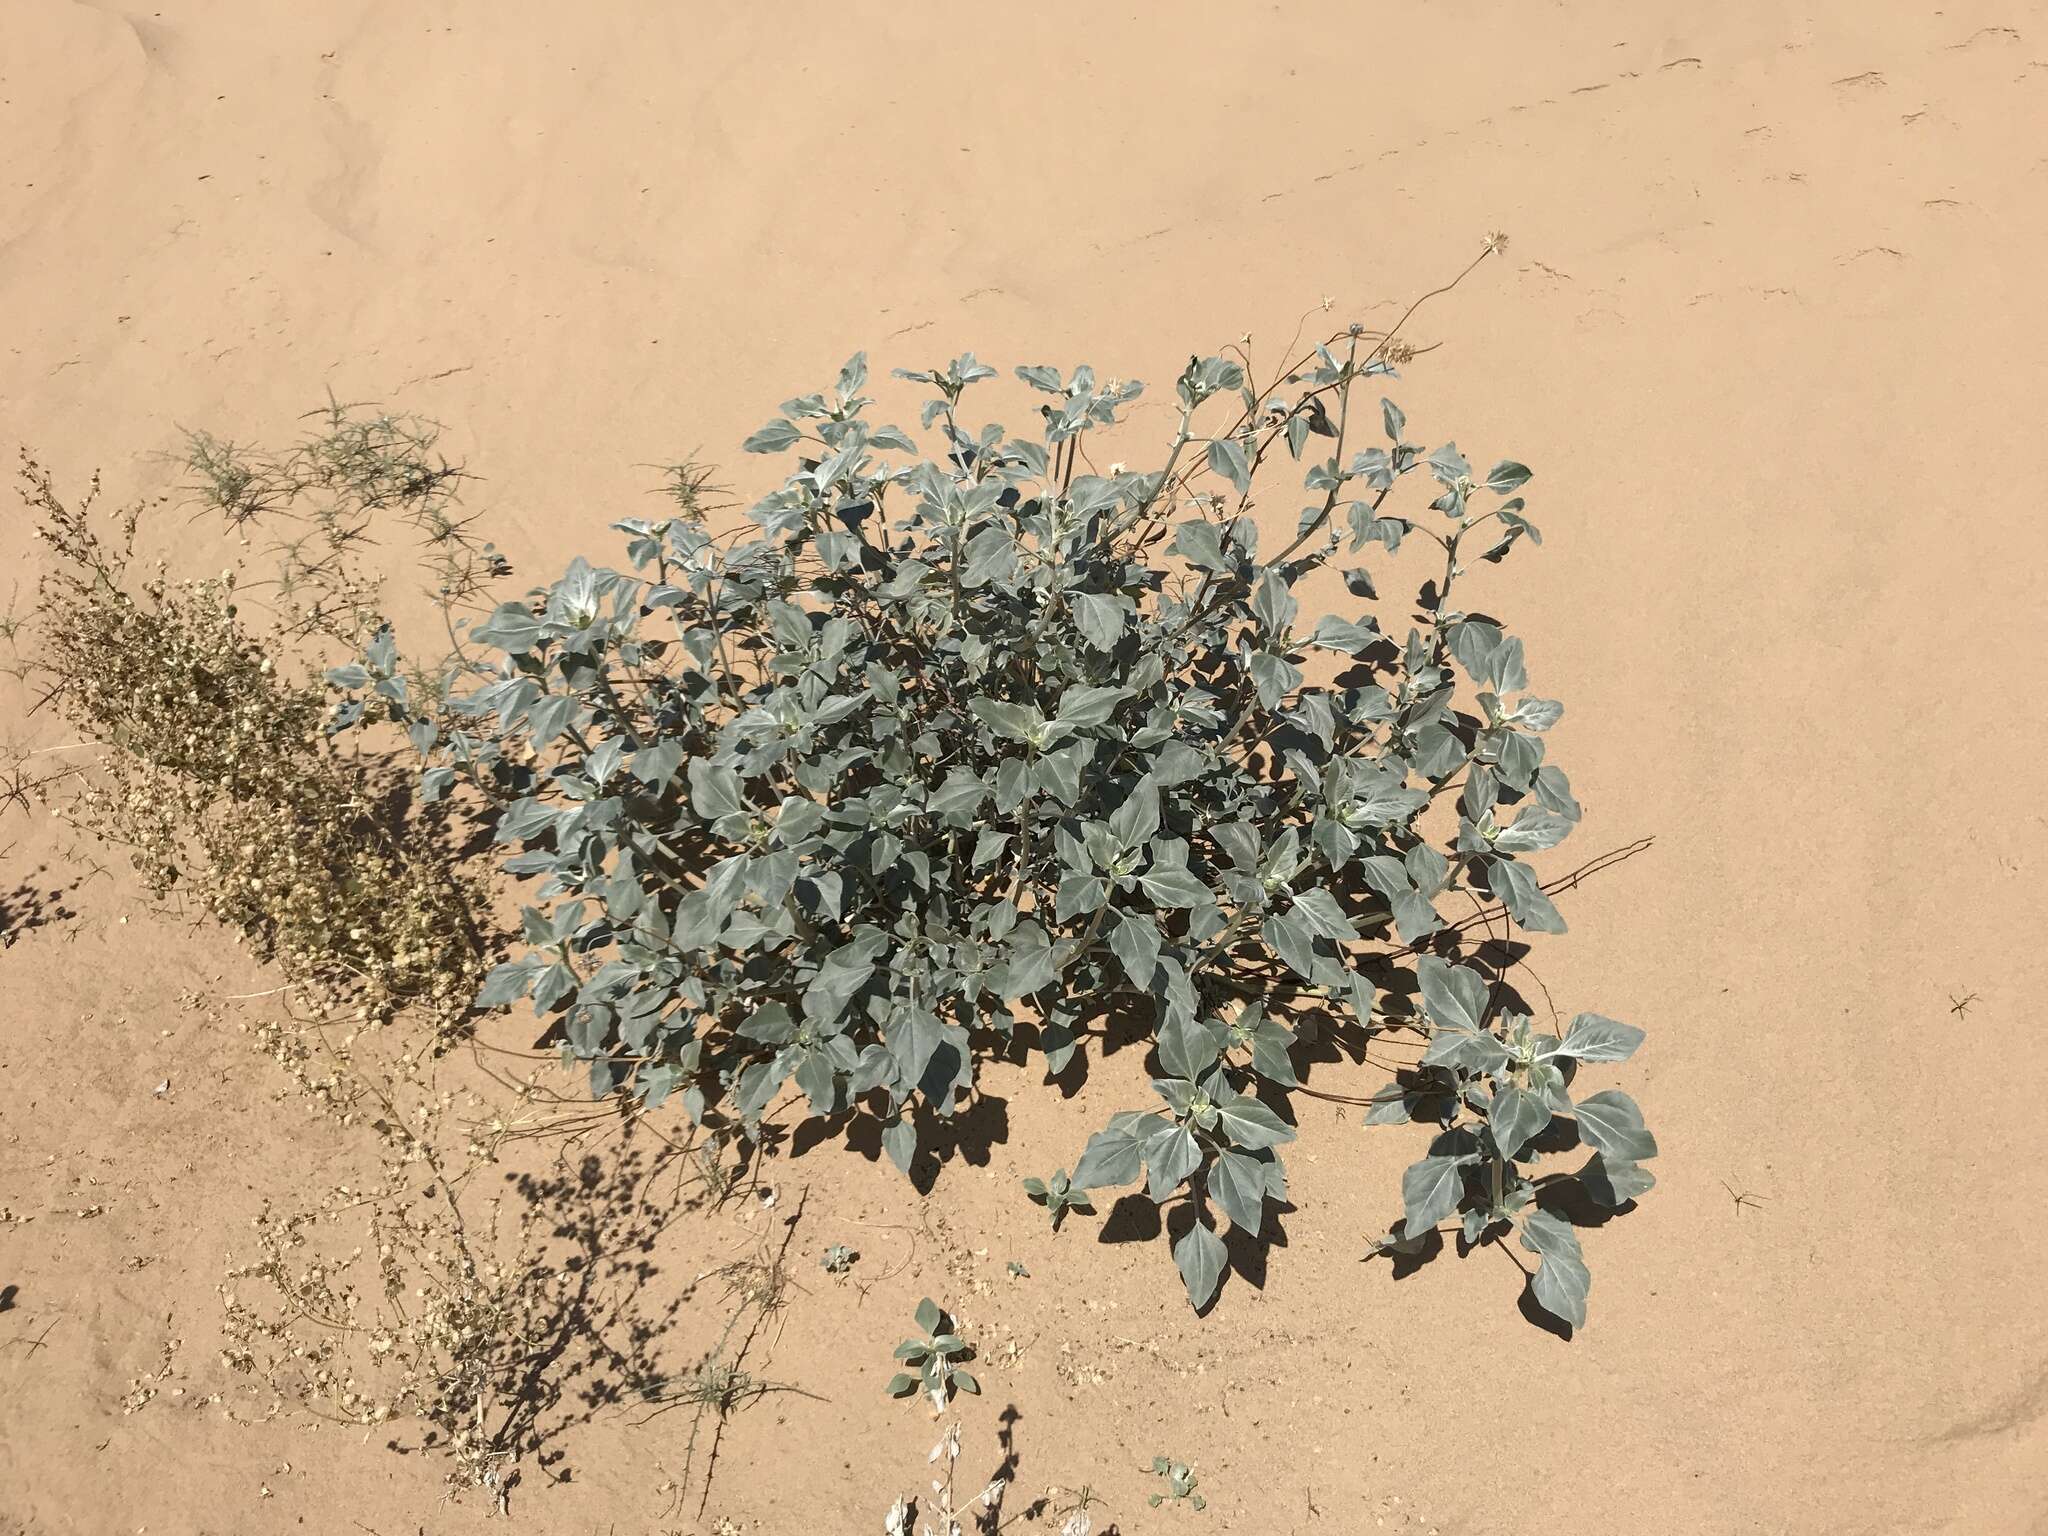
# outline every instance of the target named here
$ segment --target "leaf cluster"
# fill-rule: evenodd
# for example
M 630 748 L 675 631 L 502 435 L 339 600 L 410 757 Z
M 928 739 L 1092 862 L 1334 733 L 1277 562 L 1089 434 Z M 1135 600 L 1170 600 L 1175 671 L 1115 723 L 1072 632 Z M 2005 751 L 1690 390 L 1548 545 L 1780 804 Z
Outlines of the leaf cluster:
M 1565 922 L 1529 861 L 1572 833 L 1581 809 L 1545 744 L 1562 706 L 1530 692 L 1523 642 L 1462 597 L 1468 572 L 1539 540 L 1513 459 L 1479 471 L 1456 445 L 1413 442 L 1401 408 L 1365 385 L 1393 376 L 1387 342 L 1351 326 L 1257 386 L 1237 356 L 1193 357 L 1172 386 L 1175 429 L 1155 469 L 1098 468 L 1087 447 L 1141 396 L 1140 383 L 1035 366 L 1015 371 L 1038 403 L 1030 431 L 970 422 L 968 393 L 996 373 L 971 355 L 900 377 L 926 392 L 912 432 L 874 419 L 866 358 L 850 359 L 832 388 L 789 399 L 745 447 L 794 462 L 738 529 L 714 532 L 700 503 L 618 525 L 626 559 L 616 568 L 576 560 L 556 582 L 499 608 L 467 637 L 497 659 L 470 672 L 440 725 L 375 687 L 390 661 L 337 673 L 342 723 L 383 717 L 417 731 L 430 796 L 464 777 L 497 798 L 504 869 L 528 882 L 523 952 L 489 974 L 482 1005 L 530 1004 L 588 1070 L 591 1088 L 757 1137 L 789 1114 L 867 1137 L 912 1175 L 975 1100 L 981 1059 L 1035 1054 L 1050 1078 L 1082 1073 L 1096 1044 L 1136 1031 L 1149 1049 L 1149 1100 L 1114 1114 L 1081 1153 L 1068 1193 L 1137 1183 L 1171 1214 L 1172 1251 L 1192 1304 L 1209 1304 L 1230 1261 L 1222 1222 L 1256 1245 L 1289 1200 L 1284 1158 L 1308 1072 L 1360 1066 L 1407 1042 L 1424 1050 L 1372 1096 L 1373 1119 L 1432 1125 L 1430 1150 L 1405 1181 L 1404 1241 L 1453 1214 L 1478 1238 L 1512 1223 L 1554 1276 L 1538 1295 L 1570 1322 L 1583 1316 L 1575 1237 L 1519 1167 L 1528 1149 L 1574 1134 L 1599 1154 L 1575 1179 L 1595 1196 L 1630 1197 L 1653 1146 L 1625 1095 L 1571 1096 L 1577 1063 L 1618 1058 L 1539 1041 L 1497 961 L 1469 950 L 1470 930 L 1561 932 Z M 1405 549 L 1430 557 L 1405 613 L 1379 590 Z
M 909 1369 L 895 1373 L 885 1388 L 891 1396 L 923 1395 L 936 1411 L 943 1411 L 955 1391 L 978 1395 L 979 1381 L 960 1364 L 974 1353 L 957 1331 L 953 1320 L 928 1297 L 921 1300 L 914 1316 L 919 1333 L 897 1345 L 894 1357 Z

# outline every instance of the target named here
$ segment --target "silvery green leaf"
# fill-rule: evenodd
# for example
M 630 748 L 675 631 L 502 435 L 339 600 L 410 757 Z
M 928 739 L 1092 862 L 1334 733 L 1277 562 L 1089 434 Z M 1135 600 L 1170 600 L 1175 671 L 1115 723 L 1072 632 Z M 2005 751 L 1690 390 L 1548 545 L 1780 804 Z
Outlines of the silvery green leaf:
M 836 1020 L 874 975 L 874 965 L 851 950 L 840 950 L 833 953 L 805 987 L 802 996 L 802 1006 L 807 1019 L 821 1023 Z
M 1392 401 L 1383 397 L 1381 402 L 1382 408 L 1384 432 L 1390 442 L 1398 443 L 1405 428 L 1405 413 Z
M 1068 689 L 1061 699 L 1057 718 L 1063 724 L 1076 727 L 1089 727 L 1107 723 L 1113 715 L 1116 707 L 1130 692 L 1127 688 L 1108 686 L 1081 686 Z
M 1310 639 L 1311 644 L 1347 655 L 1356 655 L 1368 649 L 1382 637 L 1369 621 L 1363 623 L 1328 615 L 1318 620 Z
M 850 401 L 865 384 L 868 376 L 868 368 L 865 351 L 854 353 L 842 367 L 837 382 L 837 391 L 842 401 Z
M 515 655 L 523 655 L 530 651 L 541 636 L 542 625 L 523 604 L 509 602 L 499 606 L 485 622 L 471 631 L 471 638 L 481 644 Z
M 1299 460 L 1310 430 L 1310 425 L 1307 417 L 1297 414 L 1288 419 L 1286 430 L 1286 438 L 1290 455 Z
M 1057 909 L 1060 921 L 1064 923 L 1092 914 L 1103 905 L 1108 893 L 1107 885 L 1100 877 L 1090 874 L 1069 874 L 1060 879 L 1056 893 Z
M 1498 743 L 1499 779 L 1516 790 L 1528 791 L 1541 761 L 1543 744 L 1538 736 L 1509 730 L 1500 733 Z
M 1447 632 L 1451 654 L 1474 680 L 1483 682 L 1489 674 L 1491 659 L 1503 640 L 1503 630 L 1488 621 L 1467 619 L 1453 625 Z
M 738 1026 L 735 1032 L 744 1038 L 777 1045 L 785 1044 L 795 1037 L 797 1023 L 787 1007 L 779 1003 L 770 1003 L 756 1010 Z
M 979 588 L 995 582 L 1007 582 L 1014 574 L 1017 566 L 1018 550 L 1016 541 L 1009 531 L 1000 527 L 987 527 L 967 541 L 962 583 L 970 589 Z
M 687 770 L 692 793 L 692 807 L 698 816 L 709 822 L 744 810 L 740 781 L 733 769 L 700 759 L 692 759 Z
M 1528 1085 L 1531 1092 L 1540 1095 L 1549 1106 L 1553 1114 L 1571 1115 L 1572 1105 L 1563 1071 L 1542 1055 L 1542 1049 L 1539 1043 L 1538 1058 L 1529 1069 Z M 1546 1042 L 1550 1037 L 1542 1037 Z
M 801 1053 L 793 1075 L 798 1087 L 805 1093 L 814 1115 L 825 1116 L 834 1113 L 837 1107 L 838 1079 L 831 1063 L 822 1052 L 806 1051 Z
M 1522 1217 L 1522 1244 L 1528 1250 L 1546 1257 L 1559 1256 L 1575 1258 L 1581 1255 L 1581 1244 L 1572 1225 L 1562 1218 L 1539 1207 L 1531 1207 Z
M 1547 765 L 1536 770 L 1533 780 L 1534 792 L 1538 800 L 1545 808 L 1574 822 L 1581 819 L 1582 812 L 1579 804 L 1570 792 L 1568 779 L 1563 770 Z
M 1576 1015 L 1563 1038 L 1554 1046 L 1538 1054 L 1569 1057 L 1588 1062 L 1621 1062 L 1631 1058 L 1645 1037 L 1645 1032 L 1638 1028 L 1589 1012 Z
M 1175 538 L 1169 550 L 1197 567 L 1214 572 L 1228 572 L 1230 564 L 1222 549 L 1220 532 L 1215 524 L 1198 519 L 1183 522 L 1177 525 Z
M 1304 919 L 1296 917 L 1290 912 L 1270 914 L 1261 926 L 1261 935 L 1270 948 L 1302 979 L 1313 982 L 1317 979 L 1318 966 L 1313 931 Z
M 1463 1159 L 1454 1156 L 1430 1155 L 1409 1166 L 1403 1176 L 1404 1234 L 1411 1239 L 1419 1237 L 1438 1225 L 1456 1209 L 1463 1195 Z
M 1005 451 L 1017 461 L 1032 475 L 1042 479 L 1049 475 L 1050 463 L 1046 448 L 1042 444 L 1016 439 L 1004 443 Z
M 1260 702 L 1269 711 L 1277 709 L 1290 693 L 1301 683 L 1302 675 L 1299 669 L 1279 655 L 1264 651 L 1255 651 L 1248 656 L 1248 663 Z
M 1253 1069 L 1260 1078 L 1284 1087 L 1298 1086 L 1299 1080 L 1292 1063 L 1290 1050 L 1295 1038 L 1291 1030 L 1276 1021 L 1268 1020 L 1261 1023 L 1251 1039 Z
M 1222 1240 L 1198 1218 L 1186 1233 L 1173 1246 L 1174 1259 L 1184 1282 L 1191 1304 L 1199 1311 L 1213 1299 L 1227 1261 L 1227 1250 Z
M 636 778 L 653 788 L 659 789 L 666 786 L 682 762 L 683 750 L 681 742 L 673 738 L 663 738 L 643 747 L 634 753 L 631 764 L 631 771 Z
M 1184 909 L 1201 906 L 1214 901 L 1213 893 L 1185 867 L 1162 867 L 1156 866 L 1137 877 L 1141 888 L 1154 903 L 1165 908 Z
M 1313 930 L 1324 937 L 1341 942 L 1355 941 L 1358 937 L 1357 930 L 1336 897 L 1324 888 L 1318 887 L 1295 894 L 1294 910 L 1301 913 Z
M 1344 825 L 1325 817 L 1318 817 L 1312 828 L 1311 837 L 1315 847 L 1322 852 L 1333 870 L 1341 870 L 1350 863 L 1360 844 L 1357 835 Z
M 1531 808 L 1523 811 L 1512 824 L 1498 832 L 1493 840 L 1494 846 L 1504 852 L 1518 853 L 1544 850 L 1557 845 L 1573 831 L 1574 822 L 1552 812 Z
M 1067 487 L 1067 510 L 1080 519 L 1116 505 L 1116 481 L 1103 475 L 1082 475 Z
M 1380 1090 L 1374 1097 L 1362 1123 L 1368 1126 L 1411 1123 L 1413 1116 L 1405 1090 L 1396 1086 Z
M 1045 1056 L 1045 1070 L 1049 1077 L 1057 1076 L 1065 1071 L 1078 1052 L 1080 1039 L 1069 1025 L 1051 1020 L 1041 1025 L 1039 1045 Z
M 1618 1090 L 1609 1089 L 1577 1102 L 1574 1109 L 1581 1139 L 1613 1163 L 1635 1162 L 1657 1156 L 1657 1145 L 1653 1135 L 1646 1128 L 1639 1108 L 1630 1096 Z
M 1258 829 L 1247 821 L 1231 821 L 1217 824 L 1210 829 L 1211 836 L 1236 867 L 1243 870 L 1257 870 L 1262 862 L 1263 848 Z
M 1446 780 L 1467 762 L 1469 753 L 1465 744 L 1453 731 L 1439 722 L 1421 727 L 1415 734 L 1415 747 L 1412 763 L 1416 772 L 1433 781 Z
M 1358 1023 L 1362 1026 L 1371 1028 L 1377 1000 L 1377 991 L 1372 982 L 1359 972 L 1353 971 L 1346 976 L 1343 990 L 1345 999 L 1351 1008 Z
M 1255 1238 L 1263 1226 L 1266 1185 L 1265 1163 L 1241 1152 L 1222 1151 L 1212 1165 L 1208 1183 L 1209 1191 L 1235 1226 Z
M 1373 780 L 1362 791 L 1354 804 L 1354 813 L 1362 824 L 1372 826 L 1391 826 L 1404 824 L 1429 803 L 1427 791 L 1403 787 L 1397 778 L 1388 776 Z
M 1064 748 L 1045 754 L 1034 766 L 1033 775 L 1036 786 L 1066 805 L 1074 805 L 1079 799 L 1081 774 L 1093 755 L 1093 743 L 1083 740 Z M 1054 722 L 1053 730 L 1066 728 L 1067 722 Z
M 1240 495 L 1247 494 L 1250 484 L 1250 469 L 1243 447 L 1235 438 L 1218 438 L 1208 444 L 1207 458 L 1210 468 L 1230 482 Z
M 1148 1195 L 1155 1203 L 1164 1201 L 1202 1162 L 1202 1151 L 1191 1130 L 1183 1125 L 1168 1125 L 1153 1134 L 1144 1145 Z
M 1158 1032 L 1158 1048 L 1162 1065 L 1178 1078 L 1194 1081 L 1210 1071 L 1223 1051 L 1226 1036 L 1224 1031 L 1199 1020 L 1177 1014 L 1166 1019 Z
M 1148 915 L 1126 911 L 1118 913 L 1108 932 L 1110 946 L 1131 983 L 1141 990 L 1149 991 L 1152 986 L 1162 946 L 1162 938 L 1158 926 Z
M 1531 472 L 1527 466 L 1511 460 L 1503 460 L 1495 465 L 1487 476 L 1485 483 L 1487 489 L 1501 495 L 1508 495 L 1517 489 L 1531 477 Z
M 617 769 L 624 756 L 626 745 L 624 738 L 614 737 L 600 744 L 587 755 L 584 761 L 584 772 L 594 783 L 603 786 Z
M 1076 624 L 1087 643 L 1096 650 L 1106 652 L 1113 650 L 1124 633 L 1129 607 L 1128 599 L 1093 593 L 1081 593 L 1073 599 Z
M 1190 1114 L 1196 1094 L 1200 1091 L 1195 1081 L 1182 1077 L 1172 1077 L 1151 1080 L 1151 1087 L 1166 1101 L 1175 1118 L 1183 1118 Z M 1162 1051 L 1162 1061 L 1166 1057 Z
M 1066 392 L 1058 368 L 1042 365 L 1018 366 L 1014 371 L 1017 377 L 1035 389 L 1054 395 L 1062 395 Z
M 503 1006 L 526 995 L 545 967 L 536 957 L 530 956 L 497 965 L 487 975 L 475 1001 L 476 1007 L 487 1008 Z
M 1141 848 L 1158 830 L 1160 823 L 1160 799 L 1158 785 L 1148 774 L 1136 781 L 1117 810 L 1109 817 L 1108 830 L 1123 849 Z
M 1426 461 L 1436 479 L 1441 483 L 1450 485 L 1462 477 L 1469 476 L 1471 466 L 1453 442 L 1445 444 L 1430 455 Z
M 1507 718 L 1522 728 L 1539 733 L 1547 731 L 1562 717 L 1563 705 L 1557 701 L 1525 696 Z
M 1528 1141 L 1548 1124 L 1551 1114 L 1546 1103 L 1514 1082 L 1509 1082 L 1495 1094 L 1488 1122 L 1495 1145 L 1502 1157 L 1512 1160 L 1518 1156 Z
M 1490 1076 L 1504 1068 L 1509 1058 L 1506 1047 L 1492 1034 L 1452 1028 L 1440 1031 L 1432 1039 L 1421 1060 L 1421 1065 L 1458 1067 L 1480 1076 Z
M 908 1176 L 917 1151 L 917 1137 L 914 1125 L 906 1114 L 892 1118 L 884 1124 L 880 1138 L 885 1152 L 901 1174 Z
M 743 1120 L 751 1122 L 766 1108 L 785 1079 L 793 1063 L 789 1061 L 787 1052 L 781 1052 L 771 1060 L 753 1063 L 742 1071 L 734 1084 L 733 1107 Z
M 1295 1140 L 1296 1132 L 1262 1101 L 1248 1095 L 1230 1094 L 1216 1099 L 1217 1128 L 1237 1146 L 1252 1150 L 1260 1150 Z
M 1507 637 L 1496 649 L 1489 661 L 1490 680 L 1502 693 L 1519 691 L 1527 687 L 1523 643 L 1518 637 Z
M 992 981 L 1004 998 L 1019 998 L 1037 992 L 1057 980 L 1058 972 L 1053 953 L 1042 935 L 1014 937 L 1007 947 L 1007 963 Z
M 1113 1117 L 1109 1125 L 1092 1135 L 1070 1181 L 1078 1189 L 1122 1186 L 1136 1181 L 1142 1172 L 1144 1140 L 1159 1123 L 1156 1116 L 1132 1112 L 1126 1112 Z
M 1254 588 L 1251 601 L 1251 611 L 1268 633 L 1278 635 L 1288 630 L 1299 611 L 1299 603 L 1292 595 L 1276 569 L 1268 568 Z
M 967 816 L 977 810 L 988 793 L 987 786 L 979 775 L 969 768 L 955 767 L 938 789 L 932 792 L 927 801 L 927 808 L 937 814 L 947 816 Z
M 1511 918 L 1522 927 L 1536 932 L 1561 933 L 1566 932 L 1566 924 L 1554 904 L 1541 888 L 1533 871 L 1526 866 L 1509 859 L 1498 859 L 1488 863 L 1487 872 L 1493 891 L 1505 905 Z
M 1590 1279 L 1578 1238 L 1568 1223 L 1542 1209 L 1530 1209 L 1522 1219 L 1521 1246 L 1541 1256 L 1542 1262 L 1531 1286 L 1536 1300 L 1547 1311 L 1575 1328 L 1584 1327 Z
M 1418 961 L 1418 974 L 1424 1007 L 1430 1018 L 1444 1028 L 1473 1032 L 1481 1029 L 1486 1011 L 1488 988 L 1483 978 L 1471 968 L 1452 964 L 1434 955 L 1425 955 Z
M 1604 1154 L 1596 1152 L 1575 1176 L 1580 1184 L 1595 1202 L 1610 1208 L 1617 1208 L 1640 1196 L 1656 1185 L 1655 1175 L 1633 1162 L 1609 1160 Z
M 1449 875 L 1449 864 L 1444 855 L 1426 843 L 1419 843 L 1403 856 L 1402 862 L 1419 893 L 1433 896 L 1443 890 Z
M 1028 706 L 987 698 L 976 698 L 970 701 L 971 711 L 1002 739 L 1026 741 L 1047 723 L 1038 711 Z
M 751 434 L 742 445 L 744 452 L 762 454 L 784 451 L 796 445 L 801 439 L 801 433 L 790 421 L 777 418 Z

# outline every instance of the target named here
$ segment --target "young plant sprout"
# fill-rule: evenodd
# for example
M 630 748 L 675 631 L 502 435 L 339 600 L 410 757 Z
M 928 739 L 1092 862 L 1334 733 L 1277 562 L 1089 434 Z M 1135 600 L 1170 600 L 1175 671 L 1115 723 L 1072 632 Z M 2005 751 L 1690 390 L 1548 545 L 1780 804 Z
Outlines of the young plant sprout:
M 920 1301 L 914 1319 L 922 1335 L 905 1340 L 894 1350 L 895 1358 L 912 1369 L 894 1374 L 886 1389 L 892 1397 L 920 1393 L 929 1400 L 935 1412 L 943 1412 L 954 1391 L 977 1395 L 981 1389 L 976 1378 L 957 1363 L 972 1357 L 972 1349 L 953 1329 L 953 1321 L 928 1297 Z

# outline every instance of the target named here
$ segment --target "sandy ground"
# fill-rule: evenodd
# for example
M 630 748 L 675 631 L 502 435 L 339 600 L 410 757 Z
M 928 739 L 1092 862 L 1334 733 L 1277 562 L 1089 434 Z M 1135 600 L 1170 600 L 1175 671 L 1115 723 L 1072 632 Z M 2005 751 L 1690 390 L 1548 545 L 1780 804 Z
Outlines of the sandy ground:
M 1489 580 L 1567 716 L 1552 742 L 1589 812 L 1577 849 L 1657 842 L 1568 901 L 1573 933 L 1539 952 L 1551 991 L 1652 1031 L 1627 1077 L 1665 1146 L 1654 1197 L 1593 1235 L 1593 1325 L 1568 1344 L 1524 1322 L 1498 1255 L 1436 1261 L 1400 1282 L 1360 1255 L 1391 1214 L 1407 1141 L 1306 1107 L 1286 1240 L 1261 1288 L 1235 1279 L 1208 1320 L 1187 1314 L 1160 1248 L 1103 1245 L 1086 1219 L 1053 1242 L 1011 1182 L 1071 1155 L 1108 1098 L 1050 1102 L 1010 1081 L 1008 1139 L 919 1198 L 891 1173 L 826 1146 L 776 1171 L 785 1191 L 810 1187 L 797 1252 L 859 1247 L 867 1290 L 807 1271 L 764 1369 L 816 1396 L 773 1395 L 731 1421 L 707 1511 L 672 1496 L 685 1427 L 566 1397 L 513 1517 L 546 1532 L 867 1531 L 923 1473 L 924 1421 L 875 1385 L 918 1295 L 948 1299 L 995 1349 L 967 1421 L 968 1466 L 992 1471 L 1006 1427 L 1025 1487 L 1093 1481 L 1127 1532 L 2048 1532 L 2048 1328 L 2039 1305 L 2048 1140 L 2035 1073 L 2048 851 L 2039 794 L 2048 729 L 2024 702 L 2048 660 L 2040 546 L 2048 335 L 2048 10 L 2038 4 L 1550 5 L 1066 7 L 161 3 L 161 10 L 9 0 L 0 30 L 0 438 L 125 494 L 161 489 L 179 425 L 275 440 L 327 389 L 437 414 L 486 480 L 475 498 L 525 572 L 608 547 L 604 524 L 643 506 L 650 465 L 703 447 L 753 490 L 738 438 L 861 346 L 884 368 L 975 351 L 998 362 L 1079 361 L 1157 381 L 1243 330 L 1276 347 L 1321 295 L 1370 320 L 1455 270 L 1495 227 L 1513 244 L 1414 332 L 1434 343 L 1399 392 L 1417 431 L 1530 461 L 1546 545 Z M 466 1532 L 488 1523 L 481 1500 L 441 1504 L 436 1463 L 290 1418 L 245 1425 L 222 1416 L 215 1284 L 256 1203 L 348 1151 L 234 1030 L 272 979 L 221 937 L 153 914 L 121 873 L 91 879 L 46 824 L 15 822 L 0 839 L 0 1206 L 0 1532 Z M 725 1211 L 672 1223 L 614 1305 L 679 1318 L 667 1350 L 689 1363 L 693 1275 L 758 1238 L 768 1218 Z M 1198 1462 L 1208 1512 L 1147 1510 L 1141 1465 L 1160 1452 Z M 0 528 L 0 562 L 31 591 L 35 554 L 20 516 Z M 174 1370 L 136 1413 L 120 1400 L 175 1339 Z

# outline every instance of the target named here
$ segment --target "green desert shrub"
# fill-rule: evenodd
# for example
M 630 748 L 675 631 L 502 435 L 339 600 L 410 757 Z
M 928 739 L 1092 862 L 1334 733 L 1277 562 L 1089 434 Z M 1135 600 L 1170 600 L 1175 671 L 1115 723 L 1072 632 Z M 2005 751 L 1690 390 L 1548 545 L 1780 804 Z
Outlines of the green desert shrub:
M 1381 385 L 1395 375 L 1393 338 L 1350 326 L 1259 387 L 1234 355 L 1193 358 L 1172 385 L 1174 429 L 1151 468 L 1091 458 L 1142 386 L 1080 369 L 1018 368 L 1038 403 L 1025 433 L 967 418 L 970 390 L 996 373 L 970 356 L 901 378 L 926 390 L 917 437 L 871 419 L 865 358 L 849 361 L 832 389 L 790 399 L 744 446 L 793 462 L 736 533 L 716 533 L 700 500 L 667 518 L 625 520 L 618 567 L 585 563 L 473 629 L 468 643 L 497 652 L 438 723 L 410 711 L 384 654 L 333 674 L 347 693 L 337 723 L 394 718 L 427 750 L 430 793 L 466 773 L 503 798 L 495 831 L 508 872 L 529 882 L 522 954 L 490 972 L 481 1004 L 528 1003 L 587 1067 L 592 1088 L 753 1136 L 793 1114 L 868 1139 L 906 1172 L 972 1136 L 979 1061 L 1030 1056 L 1063 1081 L 1136 1038 L 1148 1053 L 1139 1106 L 1115 1114 L 1069 1165 L 1074 1192 L 1136 1184 L 1157 1204 L 1191 1303 L 1208 1305 L 1230 1260 L 1221 1222 L 1257 1245 L 1289 1198 L 1281 1150 L 1295 1138 L 1294 1095 L 1349 1098 L 1372 1124 L 1422 1128 L 1390 1246 L 1413 1246 L 1449 1220 L 1471 1245 L 1515 1236 L 1537 1259 L 1533 1297 L 1560 1320 L 1581 1324 L 1588 1281 L 1572 1219 L 1645 1191 L 1655 1143 L 1626 1093 L 1582 1088 L 1581 1068 L 1629 1057 L 1641 1033 L 1591 1013 L 1540 1025 L 1514 985 L 1514 929 L 1560 932 L 1565 925 L 1531 862 L 1573 832 L 1581 809 L 1544 743 L 1561 706 L 1529 692 L 1523 642 L 1464 601 L 1467 570 L 1538 542 L 1515 460 L 1478 468 L 1455 444 L 1420 445 Z M 1420 547 L 1412 604 L 1379 595 Z M 1541 1158 L 1577 1145 L 1583 1167 L 1546 1171 Z

